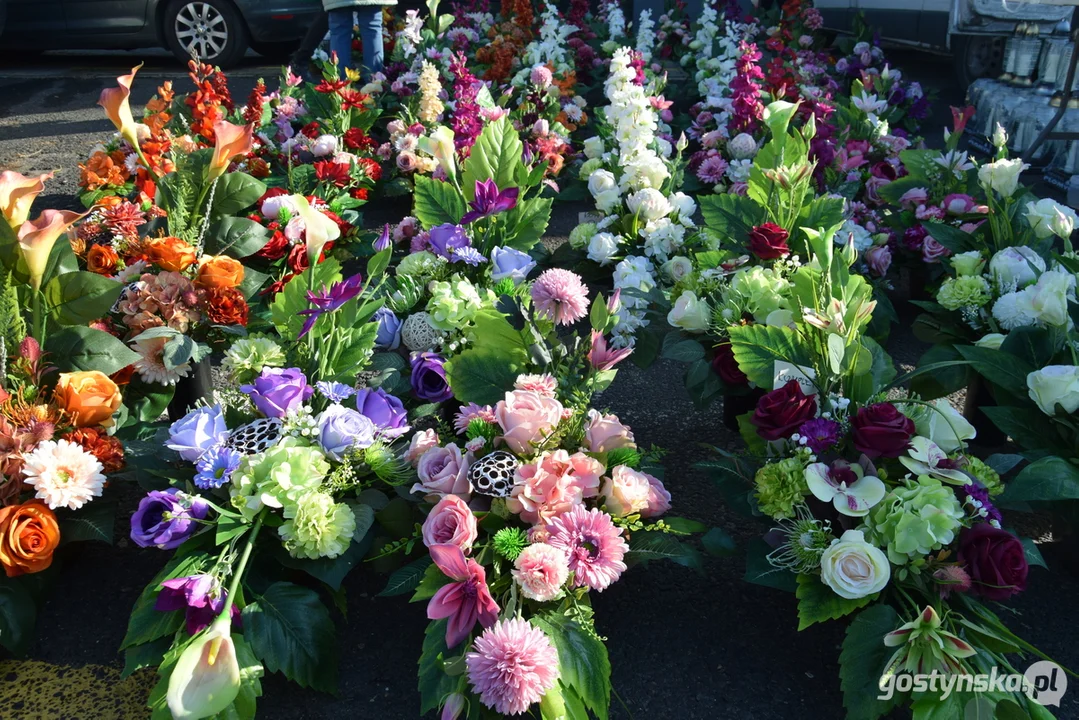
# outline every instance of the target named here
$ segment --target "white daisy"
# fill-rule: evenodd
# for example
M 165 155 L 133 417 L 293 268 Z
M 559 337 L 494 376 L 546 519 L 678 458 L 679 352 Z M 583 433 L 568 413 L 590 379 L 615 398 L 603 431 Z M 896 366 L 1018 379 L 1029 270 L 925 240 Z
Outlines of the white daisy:
M 79 445 L 66 440 L 52 441 L 42 441 L 32 452 L 24 456 L 24 469 L 25 482 L 36 489 L 36 497 L 45 501 L 52 510 L 62 506 L 72 510 L 80 508 L 95 497 L 101 496 L 106 477 L 102 474 L 103 466 L 98 460 Z
M 188 375 L 191 370 L 191 364 L 187 362 L 172 368 L 168 367 L 164 359 L 164 349 L 168 339 L 163 337 L 145 338 L 137 337 L 132 342 L 134 350 L 140 355 L 140 359 L 134 363 L 135 369 L 143 380 L 152 383 L 158 383 L 166 385 L 175 385 L 179 379 Z

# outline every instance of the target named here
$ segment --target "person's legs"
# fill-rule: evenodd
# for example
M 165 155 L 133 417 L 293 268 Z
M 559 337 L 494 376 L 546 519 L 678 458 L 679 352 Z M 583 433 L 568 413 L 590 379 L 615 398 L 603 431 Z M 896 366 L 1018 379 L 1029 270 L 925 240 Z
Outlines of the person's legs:
M 345 77 L 345 67 L 352 67 L 353 7 L 347 7 L 327 11 L 330 36 L 330 50 L 337 54 L 340 77 Z
M 357 7 L 358 22 L 363 48 L 363 62 L 365 77 L 369 77 L 373 73 L 382 71 L 384 62 L 383 33 L 383 20 L 382 7 L 377 5 L 370 5 Z
M 327 33 L 328 29 L 327 11 L 321 10 L 312 22 L 292 59 L 291 63 L 295 72 L 303 76 L 309 75 L 312 55 Z

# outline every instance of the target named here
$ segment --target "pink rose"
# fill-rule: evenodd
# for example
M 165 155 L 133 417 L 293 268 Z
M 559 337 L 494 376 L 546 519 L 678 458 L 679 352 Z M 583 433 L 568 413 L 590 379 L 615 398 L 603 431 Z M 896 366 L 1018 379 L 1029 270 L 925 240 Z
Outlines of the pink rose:
M 648 506 L 641 511 L 642 518 L 649 518 L 658 517 L 670 510 L 671 504 L 671 495 L 659 479 L 647 474 L 644 475 L 649 479 L 650 489 L 648 496 Z
M 416 467 L 422 455 L 430 449 L 439 446 L 439 438 L 435 430 L 431 429 L 415 432 L 404 456 L 404 459 Z
M 585 431 L 585 441 L 590 451 L 595 453 L 608 452 L 620 448 L 635 448 L 634 437 L 629 427 L 621 423 L 616 415 L 603 415 L 595 410 L 589 410 L 588 416 L 589 421 Z
M 456 444 L 450 443 L 442 447 L 433 447 L 421 456 L 416 468 L 420 482 L 413 486 L 412 492 L 423 492 L 428 498 L 441 497 L 452 494 L 457 495 L 466 500 L 470 497 L 471 486 L 467 478 L 467 472 L 472 460 L 471 454 L 463 454 Z
M 523 595 L 527 598 L 541 602 L 547 602 L 558 596 L 568 577 L 568 560 L 564 552 L 545 543 L 538 543 L 527 546 L 515 561 L 512 575 L 520 587 Z
M 616 517 L 623 517 L 636 513 L 642 513 L 649 508 L 649 496 L 652 491 L 650 476 L 624 465 L 619 465 L 612 469 L 610 477 L 605 479 L 601 492 L 604 498 L 607 512 Z
M 927 235 L 923 241 L 922 252 L 923 261 L 927 263 L 938 263 L 941 257 L 945 257 L 951 254 L 950 250 L 938 242 L 931 236 Z
M 562 418 L 563 407 L 557 399 L 545 396 L 533 391 L 516 390 L 507 393 L 504 400 L 498 402 L 495 409 L 496 422 L 503 430 L 502 441 L 514 452 L 520 455 L 528 456 L 535 452 L 534 446 L 542 442 L 554 429 Z
M 871 272 L 878 277 L 882 277 L 886 275 L 892 261 L 892 256 L 891 251 L 887 245 L 879 245 L 869 248 L 864 254 L 864 259 Z
M 424 544 L 429 547 L 435 544 L 451 544 L 460 548 L 465 554 L 469 553 L 472 545 L 478 537 L 477 523 L 475 517 L 466 503 L 457 495 L 446 495 L 431 510 L 422 527 L 422 536 Z
M 881 204 L 882 200 L 879 194 L 880 188 L 890 184 L 891 180 L 884 178 L 874 176 L 865 181 L 865 196 L 867 201 L 875 205 Z
M 582 453 L 569 454 L 565 449 L 542 454 L 534 463 L 522 465 L 517 469 L 512 494 L 507 500 L 507 508 L 521 517 L 524 521 L 534 525 L 546 525 L 555 517 L 582 503 L 585 498 L 597 497 L 604 468 L 602 463 Z

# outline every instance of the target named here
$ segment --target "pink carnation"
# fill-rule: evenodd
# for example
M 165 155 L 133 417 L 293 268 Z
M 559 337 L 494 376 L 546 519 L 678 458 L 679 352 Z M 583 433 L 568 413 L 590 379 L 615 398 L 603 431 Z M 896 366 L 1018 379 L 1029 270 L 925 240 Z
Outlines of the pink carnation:
M 541 602 L 547 602 L 557 597 L 568 577 L 568 562 L 564 552 L 544 543 L 528 545 L 515 561 L 512 575 L 520 587 L 523 595 L 527 598 Z
M 422 526 L 422 540 L 428 548 L 436 544 L 449 544 L 457 546 L 465 553 L 469 552 L 478 535 L 477 523 L 475 517 L 465 501 L 455 495 L 446 495 L 434 506 Z
M 584 499 L 597 496 L 604 467 L 602 463 L 582 453 L 569 454 L 565 449 L 542 454 L 534 463 L 522 465 L 517 469 L 512 494 L 507 500 L 507 508 L 532 525 L 548 524 L 556 517 L 583 503 Z
M 537 279 L 531 289 L 532 299 L 539 314 L 561 325 L 569 325 L 584 317 L 587 313 L 587 290 L 580 277 L 571 271 L 556 268 L 544 271 Z
M 518 376 L 514 384 L 515 389 L 534 392 L 549 397 L 556 397 L 557 381 L 551 374 L 523 374 Z
M 527 456 L 535 453 L 535 446 L 543 442 L 546 437 L 551 434 L 562 418 L 563 407 L 558 400 L 532 391 L 517 390 L 507 393 L 504 400 L 498 402 L 495 408 L 495 420 L 503 431 L 502 440 L 514 453 Z
M 516 715 L 525 713 L 531 705 L 540 701 L 545 693 L 553 687 L 559 678 L 559 662 L 558 653 L 544 633 L 522 618 L 499 621 L 473 642 L 473 651 L 468 653 L 465 658 L 470 683 L 484 705 L 504 715 Z
M 574 581 L 577 586 L 585 586 L 600 592 L 617 580 L 627 567 L 623 560 L 629 546 L 622 536 L 622 529 L 615 526 L 609 515 L 596 509 L 588 510 L 580 505 L 555 518 L 547 527 L 550 534 L 549 544 L 567 553 L 570 569 L 574 574 Z

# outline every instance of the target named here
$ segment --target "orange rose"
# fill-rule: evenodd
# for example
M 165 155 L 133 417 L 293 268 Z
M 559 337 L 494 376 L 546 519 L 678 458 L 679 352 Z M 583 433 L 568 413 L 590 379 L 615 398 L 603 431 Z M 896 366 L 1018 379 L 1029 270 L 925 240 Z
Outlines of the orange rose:
M 118 255 L 114 249 L 110 246 L 97 244 L 91 246 L 87 254 L 87 266 L 88 270 L 94 273 L 106 276 L 111 276 L 116 272 L 119 259 Z
M 147 258 L 165 270 L 177 272 L 181 272 L 196 261 L 196 252 L 194 247 L 181 239 L 171 236 L 147 238 L 143 244 Z
M 54 393 L 54 399 L 57 405 L 66 412 L 76 427 L 100 426 L 109 428 L 113 423 L 113 415 L 120 407 L 122 400 L 118 385 L 105 374 L 96 371 L 80 371 L 60 374 Z
M 237 260 L 224 255 L 205 257 L 199 268 L 196 282 L 203 287 L 220 289 L 235 288 L 244 280 L 244 266 Z
M 0 508 L 0 561 L 8 577 L 15 577 L 23 574 L 40 572 L 51 566 L 53 553 L 59 544 L 60 533 L 55 514 L 40 500 L 35 499 L 23 504 Z

